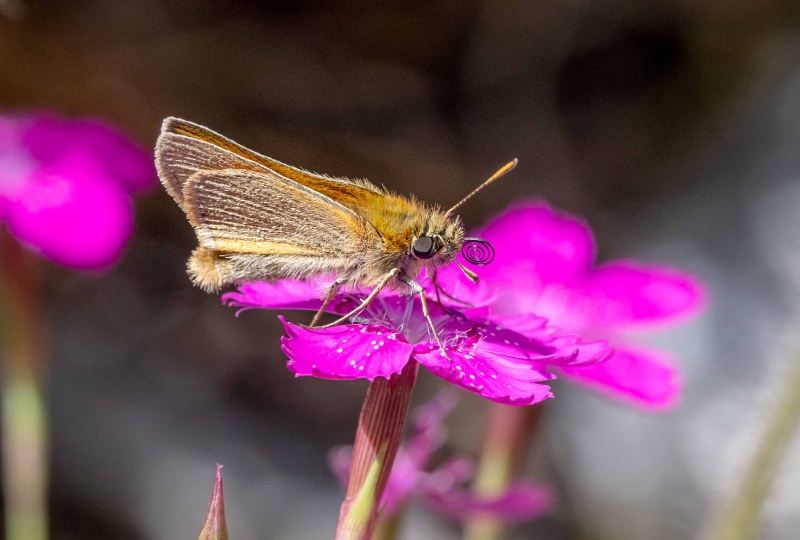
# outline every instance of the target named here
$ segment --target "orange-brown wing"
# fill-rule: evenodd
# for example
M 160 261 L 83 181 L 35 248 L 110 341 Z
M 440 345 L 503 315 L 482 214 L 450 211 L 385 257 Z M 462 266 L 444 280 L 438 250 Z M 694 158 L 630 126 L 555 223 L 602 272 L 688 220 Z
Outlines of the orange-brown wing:
M 196 231 L 201 246 L 222 253 L 244 253 L 266 255 L 300 255 L 341 258 L 354 257 L 363 252 L 366 246 L 377 238 L 377 232 L 368 222 L 349 209 L 314 191 L 270 171 L 259 172 L 235 169 L 213 171 L 202 171 L 195 174 L 183 185 L 183 207 Z
M 156 162 L 160 177 L 167 190 L 179 204 L 183 206 L 183 186 L 192 175 L 200 171 L 227 169 L 238 169 L 256 172 L 270 171 L 324 195 L 354 210 L 367 204 L 371 200 L 385 196 L 381 190 L 366 181 L 355 181 L 318 175 L 290 166 L 252 151 L 204 127 L 176 118 L 168 118 L 163 121 L 161 132 L 156 147 Z

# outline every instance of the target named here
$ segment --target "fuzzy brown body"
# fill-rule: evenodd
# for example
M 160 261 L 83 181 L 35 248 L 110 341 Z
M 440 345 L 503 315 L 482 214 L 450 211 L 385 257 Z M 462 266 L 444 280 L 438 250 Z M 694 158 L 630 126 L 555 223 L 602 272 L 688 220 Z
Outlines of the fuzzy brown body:
M 197 234 L 200 245 L 188 263 L 189 273 L 196 284 L 207 290 L 215 290 L 227 284 L 248 280 L 301 279 L 324 274 L 334 274 L 339 282 L 353 286 L 373 287 L 393 269 L 400 270 L 389 286 L 408 289 L 407 280 L 415 279 L 423 266 L 434 269 L 451 263 L 465 240 L 461 220 L 419 201 L 392 193 L 365 180 L 352 180 L 316 175 L 257 154 L 203 127 L 170 117 L 164 121 L 156 149 L 156 163 L 162 183 L 186 213 Z M 437 252 L 428 258 L 422 259 L 415 256 L 411 247 L 420 235 L 436 238 Z

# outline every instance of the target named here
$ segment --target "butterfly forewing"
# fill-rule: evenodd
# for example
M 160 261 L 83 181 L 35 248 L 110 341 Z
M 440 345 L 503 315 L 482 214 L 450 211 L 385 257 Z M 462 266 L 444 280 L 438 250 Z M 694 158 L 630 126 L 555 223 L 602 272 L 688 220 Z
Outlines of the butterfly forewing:
M 368 200 L 385 196 L 381 190 L 365 181 L 354 182 L 344 178 L 334 178 L 313 174 L 285 164 L 254 152 L 204 127 L 177 118 L 168 118 L 163 122 L 161 135 L 157 143 L 156 160 L 160 175 L 167 189 L 179 204 L 183 204 L 182 196 L 183 184 L 198 171 L 225 169 L 240 169 L 252 171 L 270 171 L 307 187 L 355 210 L 365 205 Z
M 183 191 L 185 183 L 195 174 L 202 171 L 211 171 L 229 169 L 258 172 L 270 172 L 266 168 L 259 164 L 212 144 L 183 135 L 172 133 L 162 133 L 157 143 L 157 164 L 160 177 L 171 196 L 183 207 L 184 202 Z

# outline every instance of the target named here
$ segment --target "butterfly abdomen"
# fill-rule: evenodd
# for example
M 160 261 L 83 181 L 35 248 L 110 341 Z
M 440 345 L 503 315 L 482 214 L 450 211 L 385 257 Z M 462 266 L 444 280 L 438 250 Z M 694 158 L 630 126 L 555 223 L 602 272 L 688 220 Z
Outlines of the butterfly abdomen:
M 217 253 L 209 249 L 202 247 L 198 247 L 192 254 L 187 264 L 187 269 L 193 283 L 204 290 L 209 292 L 218 290 L 231 281 L 231 272 L 226 260 L 220 258 Z

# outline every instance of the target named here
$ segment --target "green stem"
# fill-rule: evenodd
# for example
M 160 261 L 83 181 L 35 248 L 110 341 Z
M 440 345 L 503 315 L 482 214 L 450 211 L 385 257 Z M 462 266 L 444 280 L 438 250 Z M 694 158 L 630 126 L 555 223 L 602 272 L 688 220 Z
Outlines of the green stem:
M 794 353 L 790 361 L 789 372 L 782 380 L 782 387 L 775 403 L 765 417 L 765 429 L 757 449 L 738 489 L 726 506 L 722 507 L 713 523 L 708 540 L 746 540 L 756 538 L 762 510 L 800 424 L 800 347 Z
M 380 376 L 371 382 L 362 408 L 355 440 L 345 499 L 342 504 L 335 540 L 371 540 L 380 512 L 379 504 L 399 447 L 410 400 L 419 365 L 412 358 L 399 375 L 387 379 Z
M 387 518 L 381 517 L 379 518 L 372 537 L 372 540 L 396 540 L 398 537 L 402 515 L 403 513 L 401 509 L 398 509 L 392 516 Z
M 503 494 L 520 468 L 526 454 L 529 440 L 538 422 L 541 406 L 523 407 L 515 407 L 498 404 L 491 404 L 490 415 L 479 465 L 473 489 L 478 496 L 495 497 Z M 502 537 L 504 525 L 501 521 L 485 516 L 475 516 L 465 523 L 464 536 L 465 540 L 496 540 Z
M 2 417 L 3 485 L 5 505 L 6 540 L 46 540 L 48 536 L 47 497 L 47 473 L 46 410 L 40 386 L 40 347 L 42 338 L 40 328 L 37 261 L 0 230 L 0 355 L 2 362 Z

